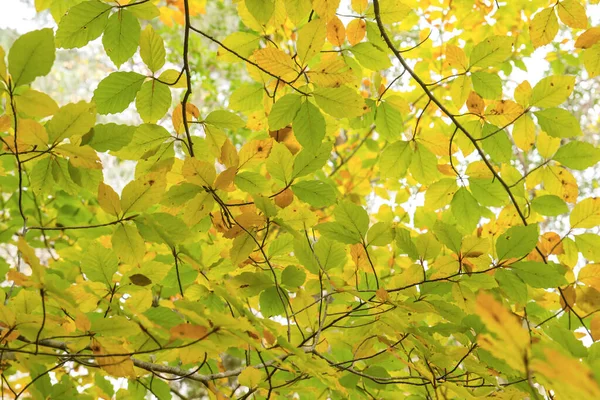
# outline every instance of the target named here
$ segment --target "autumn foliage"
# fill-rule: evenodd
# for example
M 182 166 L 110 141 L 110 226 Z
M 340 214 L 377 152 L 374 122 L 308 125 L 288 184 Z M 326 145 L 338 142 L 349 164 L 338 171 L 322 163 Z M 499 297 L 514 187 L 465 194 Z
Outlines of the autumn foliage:
M 50 14 L 56 26 L 24 33 L 6 51 L 0 47 L 0 272 L 4 277 L 0 309 L 0 361 L 2 398 L 69 399 L 224 398 L 377 399 L 600 399 L 600 264 L 600 198 L 596 198 L 600 156 L 597 94 L 600 90 L 600 34 L 598 1 L 321 0 L 101 0 L 35 0 L 36 11 Z M 52 77 L 60 55 L 86 57 L 90 46 L 104 49 L 110 69 L 89 95 L 70 103 L 39 90 L 39 77 Z M 109 166 L 127 160 L 135 162 L 134 178 L 118 189 L 107 177 Z

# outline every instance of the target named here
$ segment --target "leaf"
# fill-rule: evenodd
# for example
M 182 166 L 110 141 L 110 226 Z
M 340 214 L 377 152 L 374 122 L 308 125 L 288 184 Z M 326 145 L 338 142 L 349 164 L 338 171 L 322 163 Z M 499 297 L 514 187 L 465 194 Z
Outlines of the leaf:
M 146 65 L 152 72 L 156 72 L 164 66 L 166 57 L 165 46 L 162 37 L 156 33 L 151 25 L 147 25 L 143 32 L 141 33 L 139 42 L 140 48 L 140 56 Z
M 590 78 L 596 77 L 596 76 L 600 75 L 600 44 L 597 44 L 588 49 L 583 52 L 583 63 Z
M 214 165 L 207 162 L 199 160 L 195 158 L 187 158 L 184 162 L 182 169 L 182 173 L 188 182 L 192 183 L 199 186 L 204 186 L 211 187 L 216 177 L 216 171 Z
M 324 182 L 316 180 L 309 181 L 302 181 L 292 185 L 291 187 L 296 197 L 302 201 L 307 203 L 314 207 L 319 208 L 331 205 L 336 201 L 336 195 L 334 189 L 329 185 Z
M 454 179 L 442 179 L 430 185 L 425 195 L 425 202 L 424 206 L 426 210 L 437 210 L 450 204 L 455 194 L 459 189 Z
M 274 0 L 245 0 L 245 4 L 248 10 L 253 17 L 260 23 L 264 25 L 268 22 L 273 14 L 275 7 Z
M 117 272 L 118 266 L 118 261 L 112 250 L 105 248 L 98 243 L 95 242 L 86 247 L 86 251 L 82 253 L 81 264 L 82 271 L 89 280 L 105 283 L 107 287 L 112 287 L 112 277 Z
M 545 45 L 551 42 L 558 32 L 559 27 L 558 20 L 554 11 L 554 7 L 544 9 L 535 15 L 531 22 L 529 29 L 529 33 L 532 43 L 535 48 Z
M 502 63 L 504 61 L 512 55 L 513 38 L 505 36 L 491 36 L 476 45 L 471 52 L 469 65 L 474 68 L 475 66 L 484 68 Z
M 433 227 L 433 232 L 439 241 L 455 253 L 459 255 L 462 241 L 462 236 L 454 226 L 444 223 L 440 221 L 436 221 Z
M 587 198 L 578 202 L 572 210 L 570 216 L 570 220 L 571 228 L 581 228 L 588 229 L 600 225 L 600 198 Z
M 314 246 L 314 252 L 318 259 L 320 265 L 325 272 L 335 268 L 339 268 L 344 266 L 346 261 L 346 247 L 336 241 L 329 240 L 326 238 L 320 238 L 318 242 Z
M 302 97 L 295 94 L 287 94 L 279 99 L 273 106 L 269 114 L 268 121 L 270 130 L 277 130 L 282 129 L 291 124 L 302 104 Z
M 358 116 L 367 110 L 367 108 L 362 97 L 354 90 L 346 86 L 342 86 L 337 88 L 318 88 L 313 93 L 317 105 L 324 111 L 334 117 L 339 118 L 350 118 Z
M 296 43 L 298 59 L 299 59 L 301 65 L 304 65 L 319 53 L 323 46 L 327 35 L 327 29 L 322 19 L 314 19 L 306 24 L 299 30 L 297 44 Z
M 346 30 L 344 25 L 341 20 L 337 16 L 333 16 L 326 26 L 327 30 L 327 39 L 332 45 L 340 47 L 344 43 L 346 35 Z
M 101 182 L 98 188 L 98 202 L 101 208 L 106 212 L 114 216 L 118 216 L 121 212 L 121 206 L 119 197 L 112 187 L 108 185 L 103 182 Z
M 140 40 L 141 27 L 136 17 L 125 9 L 120 9 L 119 11 L 111 15 L 106 26 L 102 41 L 105 50 L 110 59 L 118 68 L 126 61 L 131 58 L 136 51 Z
M 534 210 L 539 213 L 546 216 L 556 216 L 567 213 L 569 210 L 566 204 L 560 197 L 553 195 L 544 195 L 533 199 L 531 204 Z
M 469 232 L 473 231 L 481 218 L 481 214 L 479 210 L 479 205 L 471 193 L 466 188 L 462 187 L 454 194 L 451 203 L 451 210 L 457 221 L 457 223 Z
M 260 311 L 264 318 L 268 318 L 274 316 L 280 315 L 284 315 L 286 311 L 286 307 L 285 303 L 287 298 L 287 295 L 276 287 L 274 286 L 263 291 L 260 295 L 259 299 Z
M 139 91 L 136 96 L 136 107 L 143 121 L 147 123 L 155 123 L 160 119 L 165 116 L 171 104 L 171 91 L 169 87 L 155 80 L 151 80 L 143 83 Z
M 375 120 L 377 132 L 382 135 L 383 138 L 388 141 L 401 139 L 402 134 L 403 129 L 404 131 L 402 116 L 399 110 L 398 110 L 393 106 L 384 101 L 377 107 L 376 122 Z
M 216 110 L 209 113 L 209 114 L 204 121 L 206 123 L 222 129 L 236 129 L 244 127 L 246 124 L 239 116 L 231 112 L 224 110 Z
M 600 149 L 588 143 L 575 141 L 560 147 L 553 158 L 565 166 L 572 169 L 583 170 L 593 166 L 600 161 Z
M 220 47 L 217 51 L 217 59 L 232 63 L 239 62 L 240 58 L 229 51 L 225 50 L 225 47 L 234 51 L 243 57 L 249 57 L 256 49 L 260 43 L 260 37 L 250 32 L 234 32 L 222 41 L 224 47 Z
M 575 43 L 575 48 L 579 48 L 586 49 L 591 47 L 599 41 L 600 41 L 600 27 L 592 27 L 581 34 L 577 39 Z
M 348 201 L 344 201 L 339 203 L 334 210 L 334 214 L 336 221 L 343 225 L 349 230 L 354 232 L 361 237 L 365 236 L 367 232 L 369 223 L 369 217 L 364 208 Z
M 82 101 L 77 103 L 71 103 L 61 107 L 51 120 L 46 125 L 46 129 L 48 133 L 49 140 L 54 143 L 59 143 L 64 139 L 69 139 L 75 136 L 85 134 L 94 126 L 96 119 L 96 113 L 93 105 Z
M 81 3 L 69 9 L 67 14 L 61 18 L 56 35 L 56 45 L 60 47 L 69 49 L 83 47 L 89 42 L 99 37 L 104 30 L 107 24 L 111 6 L 96 0 Z
M 314 10 L 326 23 L 333 18 L 340 4 L 340 0 L 312 0 Z
M 579 122 L 569 111 L 558 108 L 550 108 L 544 110 L 538 111 L 534 113 L 542 129 L 550 136 L 562 138 L 578 136 L 582 134 Z
M 300 287 L 304 283 L 306 278 L 306 274 L 301 268 L 291 265 L 285 268 L 282 273 L 281 278 L 281 283 L 289 287 L 296 288 Z
M 268 183 L 268 182 L 262 175 L 255 172 L 248 171 L 244 171 L 237 174 L 234 180 L 235 185 L 241 190 L 248 193 L 253 194 L 265 193 Z
M 566 284 L 567 282 L 564 276 L 566 269 L 564 266 L 551 262 L 545 263 L 529 261 L 523 261 L 511 265 L 512 270 L 527 284 L 535 288 L 552 288 L 561 286 Z
M 383 176 L 390 178 L 400 178 L 405 176 L 409 166 L 411 164 L 413 153 L 408 142 L 402 141 L 397 141 L 387 146 L 381 154 L 380 167 Z
M 56 102 L 51 97 L 44 93 L 30 89 L 21 93 L 17 96 L 15 96 L 15 102 L 20 113 L 22 113 L 35 118 L 42 118 L 53 115 L 57 112 L 59 108 Z
M 94 93 L 94 99 L 99 113 L 104 114 L 112 114 L 124 111 L 135 98 L 143 83 L 146 77 L 134 72 L 114 72 L 100 82 Z
M 290 56 L 281 50 L 270 47 L 255 51 L 253 55 L 258 65 L 262 68 L 274 75 L 284 80 L 294 79 L 296 77 L 297 73 L 294 62 Z
M 557 10 L 558 16 L 563 23 L 568 26 L 575 29 L 583 29 L 587 28 L 588 24 L 586 12 L 585 8 L 581 5 L 579 1 L 575 0 L 564 0 L 557 3 Z
M 502 96 L 502 82 L 500 78 L 497 74 L 492 74 L 480 71 L 471 74 L 471 78 L 474 90 L 478 94 L 485 99 L 496 99 Z
M 314 150 L 320 146 L 325 136 L 326 126 L 325 120 L 319 109 L 307 100 L 305 100 L 300 106 L 293 120 L 293 126 L 296 138 L 303 147 L 310 150 Z
M 136 179 L 132 181 L 124 187 L 121 197 L 121 206 L 124 215 L 133 212 L 140 212 L 144 211 L 152 205 L 160 202 L 160 199 L 165 189 L 165 182 L 157 175 L 150 174 L 144 177 Z
M 569 97 L 573 90 L 575 85 L 575 76 L 558 76 L 556 75 L 544 78 L 533 88 L 529 102 L 533 106 L 541 107 L 542 108 L 555 107 L 561 104 Z
M 35 78 L 47 75 L 50 71 L 55 59 L 55 48 L 53 31 L 49 28 L 29 32 L 19 37 L 13 44 L 8 55 L 8 70 L 12 77 L 15 86 L 24 85 L 33 82 Z
M 366 34 L 366 22 L 362 19 L 356 18 L 349 22 L 346 29 L 346 35 L 350 44 L 354 46 L 359 43 L 363 40 Z
M 131 224 L 123 223 L 125 224 L 119 224 L 112 237 L 112 245 L 115 252 L 124 263 L 135 265 L 139 265 L 141 262 L 145 253 L 145 244 L 137 229 Z
M 380 3 L 380 15 L 381 19 L 384 24 L 388 24 L 402 21 L 408 16 L 412 9 L 402 1 L 398 0 L 381 0 Z
M 69 159 L 69 163 L 74 167 L 93 169 L 102 169 L 102 165 L 94 149 L 89 146 L 80 146 L 68 143 L 70 144 L 62 144 L 55 149 L 56 154 L 59 154 Z
M 313 173 L 322 167 L 327 161 L 332 149 L 332 144 L 328 142 L 323 142 L 316 151 L 307 149 L 301 151 L 295 158 L 292 176 L 294 179 L 300 177 Z
M 246 367 L 240 374 L 238 378 L 239 384 L 252 389 L 258 386 L 262 379 L 262 373 L 257 369 L 253 367 Z
M 391 61 L 386 53 L 370 43 L 365 42 L 355 44 L 350 50 L 360 64 L 364 67 L 374 71 L 377 71 L 389 68 L 391 65 Z
M 327 238 L 341 243 L 352 244 L 359 243 L 361 240 L 361 236 L 357 232 L 353 231 L 347 229 L 347 227 L 337 222 L 328 222 L 319 224 L 315 227 L 323 236 Z
M 272 177 L 281 181 L 286 185 L 291 182 L 294 163 L 294 159 L 291 153 L 285 145 L 275 142 L 266 163 L 267 170 Z
M 537 224 L 533 224 L 526 226 L 515 226 L 510 228 L 496 240 L 496 251 L 499 260 L 524 257 L 534 249 L 538 242 L 539 230 Z

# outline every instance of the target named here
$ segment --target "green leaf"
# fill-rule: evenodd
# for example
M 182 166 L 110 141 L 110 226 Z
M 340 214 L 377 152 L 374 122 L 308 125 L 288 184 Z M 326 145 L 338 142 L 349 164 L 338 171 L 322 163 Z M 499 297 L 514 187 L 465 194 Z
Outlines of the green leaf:
M 171 104 L 171 91 L 168 86 L 155 80 L 151 80 L 143 83 L 139 91 L 136 96 L 136 107 L 143 121 L 147 123 L 155 123 L 166 114 Z
M 294 159 L 288 148 L 283 144 L 275 142 L 272 148 L 266 163 L 267 170 L 271 176 L 281 181 L 287 185 L 291 180 L 293 171 Z
M 15 102 L 20 113 L 36 118 L 43 118 L 55 114 L 59 108 L 55 100 L 46 94 L 35 90 L 29 89 L 15 96 Z
M 543 108 L 556 107 L 565 101 L 571 94 L 575 85 L 575 76 L 549 76 L 539 81 L 532 90 L 529 105 Z
M 264 176 L 258 173 L 250 171 L 242 171 L 235 176 L 234 182 L 237 187 L 241 190 L 248 193 L 253 194 L 258 194 L 263 193 L 267 190 L 269 182 L 267 180 Z
M 260 311 L 263 317 L 267 318 L 279 315 L 284 315 L 287 307 L 287 296 L 284 291 L 277 288 L 278 287 L 273 286 L 263 291 L 260 295 L 259 299 Z
M 94 92 L 94 100 L 97 106 L 99 114 L 112 114 L 124 111 L 135 98 L 143 83 L 146 77 L 140 74 L 133 72 L 114 72 L 100 82 L 97 88 Z
M 346 262 L 346 247 L 342 244 L 336 241 L 330 240 L 325 237 L 321 237 L 318 242 L 314 244 L 314 251 L 323 270 L 328 271 L 334 268 L 339 268 L 344 266 Z
M 377 222 L 368 230 L 367 237 L 367 241 L 368 245 L 377 246 L 384 246 L 391 243 L 395 237 L 395 231 L 390 223 L 386 222 Z
M 231 52 L 225 49 L 225 47 L 234 51 L 240 56 L 248 58 L 259 46 L 261 38 L 252 32 L 234 32 L 222 41 L 224 47 L 220 47 L 217 51 L 217 59 L 232 63 L 239 62 L 240 58 Z
M 348 244 L 353 244 L 361 242 L 361 235 L 357 232 L 353 230 L 349 230 L 346 226 L 338 222 L 327 222 L 319 224 L 315 227 L 323 236 L 335 241 Z
M 475 46 L 472 51 L 470 57 L 470 68 L 475 66 L 484 68 L 500 64 L 501 63 L 511 56 L 514 38 L 505 36 L 491 36 L 486 39 Z
M 296 288 L 302 286 L 306 279 L 306 273 L 300 268 L 296 266 L 290 265 L 285 268 L 282 273 L 281 278 L 281 283 L 289 287 Z
M 292 185 L 292 190 L 298 199 L 309 204 L 314 207 L 319 208 L 328 206 L 334 203 L 336 199 L 336 194 L 334 189 L 329 185 L 324 182 L 316 180 L 311 180 L 307 181 L 302 181 Z
M 275 0 L 245 0 L 245 5 L 250 13 L 260 24 L 265 25 L 269 21 L 275 10 Z
M 549 108 L 534 113 L 542 130 L 552 137 L 565 138 L 573 137 L 582 135 L 581 128 L 579 122 L 569 111 L 558 108 Z
M 450 209 L 456 220 L 456 223 L 468 232 L 472 232 L 475 228 L 481 218 L 481 211 L 479 211 L 479 205 L 471 193 L 467 188 L 461 187 L 454 195 L 450 204 Z
M 314 91 L 313 95 L 317 104 L 323 111 L 336 118 L 350 118 L 358 116 L 364 113 L 367 109 L 363 98 L 353 89 L 347 86 L 342 86 L 335 88 L 319 88 Z
M 425 202 L 424 206 L 426 210 L 437 210 L 448 205 L 452 201 L 453 197 L 458 190 L 458 187 L 455 179 L 444 178 L 430 185 L 425 195 Z
M 156 72 L 164 66 L 166 57 L 164 42 L 161 36 L 156 33 L 153 28 L 149 23 L 141 34 L 139 43 L 140 47 L 140 56 L 144 62 L 152 72 Z
M 395 236 L 396 243 L 400 251 L 400 254 L 406 254 L 413 260 L 417 260 L 419 257 L 418 251 L 411 237 L 410 232 L 406 229 L 401 228 L 397 228 L 396 231 L 396 238 Z
M 501 268 L 494 273 L 494 277 L 503 291 L 512 299 L 520 305 L 526 305 L 528 301 L 527 292 L 527 287 L 521 278 L 511 271 Z
M 532 200 L 531 205 L 536 212 L 542 215 L 547 216 L 556 216 L 567 213 L 569 210 L 566 204 L 560 197 L 553 195 L 545 195 L 543 196 L 537 197 Z
M 505 130 L 500 130 L 495 126 L 487 123 L 483 128 L 482 137 L 488 137 L 482 141 L 484 151 L 487 152 L 492 160 L 498 163 L 509 163 L 513 156 L 512 144 Z
M 310 246 L 305 236 L 301 236 L 300 238 L 294 240 L 293 247 L 294 255 L 299 262 L 305 269 L 314 274 L 318 274 L 320 267 L 317 259 L 313 253 L 313 250 Z
M 300 106 L 293 120 L 293 127 L 296 138 L 303 147 L 308 150 L 313 150 L 319 148 L 325 136 L 326 130 L 326 125 L 325 120 L 319 109 L 310 102 L 306 100 Z
M 95 0 L 81 3 L 69 9 L 68 13 L 61 18 L 56 35 L 56 42 L 58 47 L 67 48 L 67 49 L 83 47 L 89 42 L 99 37 L 106 27 L 110 11 L 112 7 L 108 4 Z
M 135 226 L 129 223 L 122 223 L 124 224 L 119 224 L 112 237 L 112 246 L 115 252 L 121 260 L 125 263 L 133 265 L 140 265 L 145 254 L 145 244 L 143 239 Z
M 500 77 L 496 74 L 479 71 L 471 74 L 471 78 L 473 86 L 474 91 L 478 94 L 485 99 L 496 99 L 502 96 L 502 82 Z
M 296 45 L 298 59 L 301 65 L 305 65 L 320 52 L 325 42 L 327 31 L 326 26 L 322 19 L 313 19 L 313 20 L 304 25 L 298 32 L 298 39 Z
M 383 151 L 380 158 L 380 169 L 383 176 L 389 178 L 401 178 L 405 176 L 409 166 L 411 164 L 413 153 L 409 142 L 403 141 L 397 141 L 387 146 Z
M 279 99 L 273 106 L 268 117 L 269 129 L 273 131 L 281 129 L 291 124 L 301 106 L 302 98 L 301 96 L 294 94 L 287 94 Z
M 29 32 L 21 36 L 15 41 L 10 50 L 8 56 L 8 69 L 11 75 L 15 87 L 33 82 L 36 77 L 47 75 L 50 71 L 55 59 L 55 48 L 53 31 L 49 28 Z
M 209 124 L 221 129 L 235 129 L 244 127 L 246 124 L 239 116 L 229 111 L 223 110 L 215 110 L 208 115 L 204 121 L 207 124 Z
M 567 167 L 572 169 L 583 170 L 593 166 L 600 161 L 600 149 L 589 143 L 577 141 L 573 141 L 561 146 L 553 157 L 557 161 Z
M 305 149 L 298 153 L 294 160 L 293 175 L 292 173 L 294 179 L 300 177 L 310 174 L 323 167 L 323 166 L 327 161 L 331 153 L 332 147 L 332 143 L 328 142 L 323 142 L 316 151 L 314 150 Z
M 437 168 L 437 157 L 424 146 L 419 144 L 416 147 L 411 160 L 410 167 L 410 171 L 414 178 L 420 183 L 425 184 L 429 184 L 436 180 L 439 176 L 439 172 Z
M 376 47 L 372 44 L 367 42 L 362 42 L 353 46 L 349 49 L 362 66 L 373 71 L 378 71 L 386 69 L 392 65 L 388 55 L 383 51 Z
M 459 232 L 454 226 L 450 225 L 438 220 L 434 225 L 432 231 L 439 241 L 455 253 L 459 255 L 462 241 L 462 236 Z
M 105 50 L 110 59 L 118 68 L 126 61 L 132 57 L 136 50 L 140 41 L 140 35 L 141 27 L 136 17 L 125 9 L 120 9 L 119 11 L 111 15 L 106 26 L 102 41 Z
M 526 226 L 515 226 L 510 228 L 496 240 L 496 251 L 499 260 L 524 257 L 534 249 L 538 242 L 539 228 L 537 224 L 533 224 Z
M 565 285 L 567 284 L 564 274 L 566 270 L 565 266 L 551 262 L 546 263 L 529 261 L 523 261 L 511 265 L 511 269 L 528 285 L 535 288 L 553 288 Z
M 128 11 L 129 11 L 138 18 L 147 20 L 151 20 L 159 16 L 160 14 L 158 7 L 151 2 L 145 2 L 139 1 L 134 3 L 132 2 L 129 3 L 130 7 L 128 7 Z
M 337 222 L 338 222 L 344 226 L 349 230 L 358 234 L 361 238 L 365 236 L 367 232 L 369 224 L 369 217 L 365 209 L 361 206 L 348 201 L 343 201 L 336 206 L 333 213 Z
M 96 113 L 93 104 L 87 103 L 82 101 L 77 103 L 71 103 L 61 107 L 51 120 L 46 124 L 46 129 L 50 141 L 54 143 L 58 143 L 65 139 L 71 138 L 78 135 L 83 135 L 90 131 L 94 126 L 96 119 Z
M 507 203 L 508 199 L 506 192 L 502 186 L 498 181 L 486 178 L 469 178 L 470 188 L 473 195 L 482 206 L 501 207 Z
M 600 225 L 600 198 L 591 197 L 593 198 L 587 198 L 582 200 L 577 203 L 571 212 L 570 219 L 571 228 L 581 228 L 588 229 Z
M 402 133 L 404 129 L 402 116 L 399 110 L 392 105 L 384 101 L 377 107 L 376 119 L 375 122 L 377 131 L 382 137 L 384 139 L 389 141 L 401 139 Z
M 89 280 L 105 283 L 107 287 L 111 287 L 113 283 L 112 278 L 118 269 L 118 260 L 113 251 L 104 247 L 97 242 L 92 242 L 90 245 L 86 246 L 86 251 L 82 253 L 81 264 L 82 271 Z
M 144 211 L 152 205 L 160 203 L 160 200 L 165 190 L 166 181 L 162 180 L 159 180 L 159 177 L 154 175 L 147 175 L 147 176 L 133 180 L 124 187 L 121 197 L 121 207 L 124 213 L 125 214 L 133 212 L 140 212 Z

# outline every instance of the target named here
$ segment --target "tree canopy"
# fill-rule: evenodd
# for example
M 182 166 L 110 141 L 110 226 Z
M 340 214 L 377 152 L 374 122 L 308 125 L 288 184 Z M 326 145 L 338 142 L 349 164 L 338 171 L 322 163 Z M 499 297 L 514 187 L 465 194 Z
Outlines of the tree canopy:
M 0 385 L 3 398 L 66 399 L 227 399 L 474 399 L 600 399 L 600 284 L 600 223 L 598 123 L 600 83 L 600 26 L 598 1 L 368 0 L 35 0 L 36 11 L 52 17 L 52 26 L 25 33 L 0 52 L 0 274 L 5 278 L 0 293 Z M 100 82 L 87 94 L 87 81 L 68 71 L 76 64 L 83 69 L 98 50 L 108 57 Z M 135 166 L 131 179 L 119 188 L 109 176 L 124 160 Z M 68 97 L 45 94 L 38 83 L 44 79 L 73 88 Z

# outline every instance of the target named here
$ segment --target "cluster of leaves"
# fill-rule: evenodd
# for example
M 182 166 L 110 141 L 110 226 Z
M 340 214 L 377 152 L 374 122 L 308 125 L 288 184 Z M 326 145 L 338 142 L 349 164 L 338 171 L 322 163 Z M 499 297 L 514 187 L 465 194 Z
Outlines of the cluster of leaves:
M 600 264 L 582 264 L 600 259 L 600 198 L 582 198 L 574 171 L 596 166 L 600 156 L 566 103 L 581 81 L 600 75 L 600 27 L 588 27 L 586 7 L 577 0 L 516 2 L 381 0 L 352 0 L 348 15 L 338 0 L 239 0 L 235 4 L 242 28 L 226 37 L 199 29 L 193 22 L 206 11 L 203 0 L 80 1 L 36 0 L 37 11 L 50 10 L 58 26 L 25 33 L 5 52 L 0 47 L 1 241 L 4 245 L 0 273 L 5 276 L 0 313 L 1 391 L 6 397 L 143 399 L 149 392 L 159 398 L 194 396 L 315 399 L 406 398 L 600 398 L 600 347 L 583 345 L 600 339 Z M 50 73 L 57 48 L 81 48 L 98 37 L 117 70 L 101 80 L 90 100 L 60 106 L 49 96 L 30 87 L 36 78 Z M 203 83 L 195 79 L 190 38 L 198 35 L 218 46 L 218 51 L 198 55 L 245 68 L 248 80 L 236 83 L 224 109 L 203 110 L 192 94 Z M 560 51 L 576 50 L 576 75 L 553 74 L 534 84 L 522 80 L 510 95 L 508 78 L 536 48 L 553 42 L 560 28 L 566 37 Z M 104 181 L 99 152 L 136 162 L 135 177 L 120 194 Z M 144 124 L 98 123 L 99 116 L 124 112 L 133 103 Z M 184 37 L 179 49 L 165 48 L 160 25 L 170 26 Z M 180 54 L 178 70 L 165 67 L 166 53 Z M 126 378 L 128 388 L 116 390 L 106 376 Z M 119 70 L 138 50 L 143 64 Z M 568 230 L 557 232 L 557 220 L 568 220 Z

